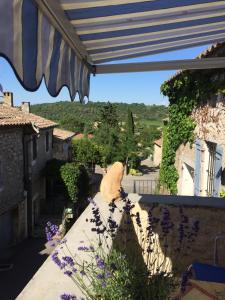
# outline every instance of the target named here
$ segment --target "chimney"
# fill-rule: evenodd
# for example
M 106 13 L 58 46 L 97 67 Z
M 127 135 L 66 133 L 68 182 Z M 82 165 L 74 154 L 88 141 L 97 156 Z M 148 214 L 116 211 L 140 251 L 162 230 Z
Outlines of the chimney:
M 30 102 L 22 102 L 21 106 L 21 110 L 26 113 L 30 113 Z
M 9 106 L 9 107 L 13 107 L 13 93 L 11 92 L 4 92 L 3 95 L 3 104 Z

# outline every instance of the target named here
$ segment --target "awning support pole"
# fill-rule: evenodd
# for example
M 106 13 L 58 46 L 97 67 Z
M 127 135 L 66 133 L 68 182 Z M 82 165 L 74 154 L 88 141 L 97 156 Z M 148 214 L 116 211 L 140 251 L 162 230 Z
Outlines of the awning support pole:
M 119 73 L 142 72 L 156 71 L 177 70 L 185 70 L 210 69 L 225 68 L 225 57 L 214 57 L 210 58 L 194 59 L 180 60 L 164 61 L 135 63 L 119 64 L 95 65 L 95 74 L 102 74 Z

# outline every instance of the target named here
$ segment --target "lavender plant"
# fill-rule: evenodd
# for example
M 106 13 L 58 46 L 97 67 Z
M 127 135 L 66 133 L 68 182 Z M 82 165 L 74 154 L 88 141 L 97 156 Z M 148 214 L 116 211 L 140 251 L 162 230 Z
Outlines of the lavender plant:
M 171 294 L 177 286 L 178 283 L 173 274 L 166 264 L 166 260 L 159 259 L 159 243 L 163 246 L 165 253 L 165 258 L 169 244 L 169 235 L 176 228 L 171 219 L 169 208 L 162 206 L 161 213 L 161 218 L 154 216 L 154 211 L 157 205 L 152 205 L 148 212 L 147 222 L 147 226 L 143 227 L 141 218 L 139 212 L 133 213 L 134 205 L 129 199 L 123 198 L 123 208 L 120 210 L 113 201 L 109 206 L 110 215 L 105 222 L 96 203 L 91 199 L 89 199 L 92 210 L 92 218 L 86 221 L 92 223 L 92 231 L 96 233 L 98 237 L 98 243 L 94 245 L 93 244 L 85 245 L 82 241 L 76 252 L 81 253 L 86 252 L 89 258 L 88 260 L 82 259 L 79 254 L 73 255 L 67 245 L 65 240 L 60 241 L 60 250 L 54 251 L 51 256 L 53 261 L 62 271 L 66 276 L 70 277 L 81 291 L 85 298 L 79 298 L 74 295 L 62 294 L 60 299 L 87 300 L 147 300 L 151 299 L 158 300 L 170 299 Z M 177 229 L 179 240 L 178 247 L 175 249 L 178 254 L 181 250 L 186 240 L 188 245 L 195 240 L 199 229 L 199 222 L 197 221 L 190 223 L 188 217 L 184 214 L 183 209 L 179 209 L 181 221 Z M 133 243 L 129 232 L 134 223 L 141 250 L 141 256 L 145 257 L 144 265 L 138 264 L 136 260 L 137 255 L 134 253 L 133 257 L 129 257 L 128 253 L 124 254 L 124 249 L 130 249 L 129 243 Z M 110 251 L 111 247 L 107 240 L 114 240 L 118 234 L 122 235 L 123 249 L 116 247 Z M 48 240 L 53 240 L 58 228 L 48 222 L 46 232 Z M 124 216 L 124 228 L 118 225 L 114 218 L 114 213 L 118 208 Z M 158 239 L 155 233 L 159 227 L 161 234 Z M 71 255 L 64 255 L 66 249 Z

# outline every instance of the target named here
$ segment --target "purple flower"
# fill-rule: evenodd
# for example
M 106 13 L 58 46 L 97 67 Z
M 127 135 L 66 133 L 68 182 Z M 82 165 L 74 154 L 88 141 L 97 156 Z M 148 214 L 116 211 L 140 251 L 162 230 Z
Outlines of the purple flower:
M 75 295 L 65 294 L 65 293 L 61 295 L 60 298 L 62 300 L 77 300 L 77 297 Z
M 63 273 L 66 275 L 70 277 L 71 277 L 73 273 L 71 271 L 67 270 Z
M 84 246 L 79 246 L 78 249 L 80 251 L 88 251 L 90 249 L 88 247 Z
M 108 271 L 107 273 L 106 271 L 105 277 L 108 278 L 112 277 L 112 273 Z
M 96 278 L 98 279 L 102 279 L 100 280 L 104 279 L 104 274 L 97 274 Z
M 103 259 L 101 259 L 98 255 L 94 258 L 96 258 L 97 266 L 99 269 L 104 269 L 105 268 L 105 264 Z
M 47 226 L 45 228 L 46 237 L 48 241 L 51 241 L 53 237 L 53 236 L 57 234 L 59 229 L 57 225 L 52 224 L 51 222 L 47 222 Z
M 74 262 L 72 257 L 68 256 L 64 256 L 63 258 L 62 256 L 62 260 L 63 260 L 69 265 L 72 267 L 74 266 Z
M 62 263 L 58 256 L 58 251 L 55 251 L 52 255 L 51 257 L 55 264 L 57 264 L 61 269 Z

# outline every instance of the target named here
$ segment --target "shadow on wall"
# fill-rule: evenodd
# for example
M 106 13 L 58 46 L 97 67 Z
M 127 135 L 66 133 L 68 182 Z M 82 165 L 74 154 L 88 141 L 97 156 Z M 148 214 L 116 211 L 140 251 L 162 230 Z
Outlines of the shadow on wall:
M 123 254 L 125 254 L 128 261 L 131 265 L 135 265 L 139 267 L 143 270 L 146 270 L 146 266 L 142 253 L 142 249 L 135 231 L 134 225 L 131 218 L 130 214 L 126 214 L 124 211 L 123 216 L 120 225 L 115 238 L 113 241 L 113 245 L 112 248 L 117 250 Z
M 147 267 L 152 275 L 159 271 L 173 272 L 179 275 L 185 271 L 189 265 L 196 261 L 204 263 L 213 264 L 214 254 L 214 243 L 215 237 L 219 234 L 225 234 L 225 209 L 202 207 L 170 205 L 154 203 L 147 205 L 141 201 L 136 203 L 132 211 L 131 217 L 124 213 L 120 227 L 114 241 L 114 247 L 124 253 L 132 264 L 138 264 L 144 268 Z M 225 267 L 225 257 L 223 256 L 225 245 L 222 241 L 218 248 L 219 264 Z
M 155 248 L 151 250 L 156 259 L 160 258 L 164 265 L 163 267 L 170 271 L 177 273 L 181 273 L 191 264 L 195 261 L 198 261 L 204 263 L 213 264 L 214 256 L 214 243 L 216 235 L 225 234 L 225 209 L 205 207 L 184 206 L 180 205 L 154 204 L 146 205 L 140 198 L 140 202 L 136 204 L 132 212 L 135 214 L 139 213 L 142 226 L 145 235 L 148 234 L 149 225 L 153 233 L 152 239 L 154 240 Z M 225 257 L 223 256 L 225 245 L 221 243 L 218 248 L 219 262 L 220 266 L 225 266 Z M 144 251 L 144 258 L 146 262 L 146 251 Z M 136 232 L 139 232 L 136 225 Z

